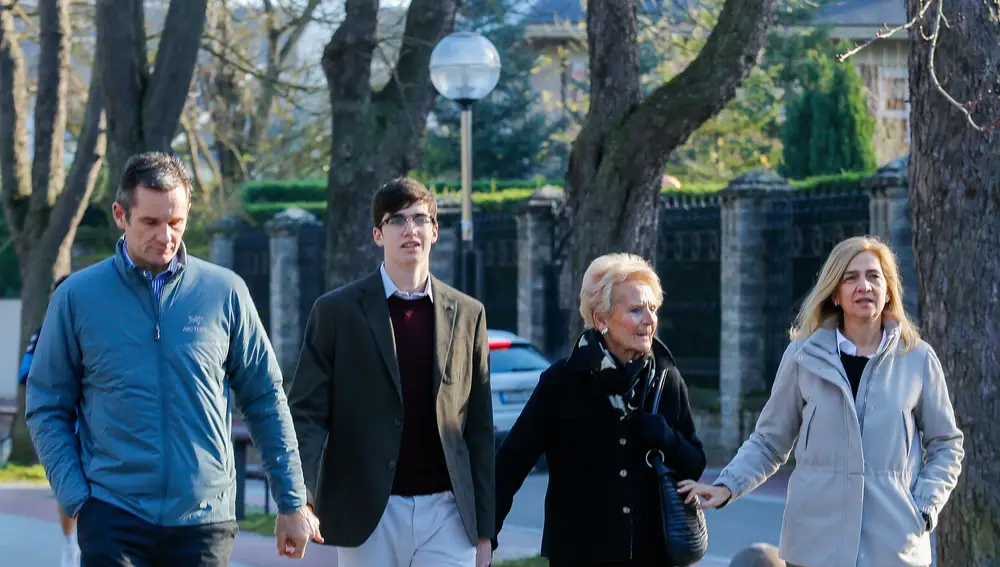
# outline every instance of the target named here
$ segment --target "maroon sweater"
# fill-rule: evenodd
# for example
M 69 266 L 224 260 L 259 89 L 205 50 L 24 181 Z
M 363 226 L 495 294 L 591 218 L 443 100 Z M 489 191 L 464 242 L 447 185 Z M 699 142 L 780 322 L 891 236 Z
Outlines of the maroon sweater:
M 452 489 L 436 419 L 436 402 L 434 398 L 433 377 L 435 359 L 434 306 L 428 297 L 409 300 L 394 295 L 387 299 L 392 324 L 402 389 L 404 416 L 399 456 L 391 494 L 405 496 L 423 495 L 448 491 Z

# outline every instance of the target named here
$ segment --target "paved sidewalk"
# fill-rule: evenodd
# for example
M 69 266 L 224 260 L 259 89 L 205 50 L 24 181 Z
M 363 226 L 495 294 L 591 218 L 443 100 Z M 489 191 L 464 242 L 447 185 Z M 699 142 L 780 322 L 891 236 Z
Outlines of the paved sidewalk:
M 14 485 L 0 485 L 0 555 L 3 567 L 42 567 L 58 565 L 61 548 L 61 535 L 56 516 L 56 503 L 48 486 Z M 291 561 L 278 556 L 273 538 L 250 533 L 239 533 L 233 555 L 232 567 L 337 567 L 336 550 L 331 546 L 310 545 L 303 561 Z M 508 526 L 500 533 L 500 545 L 493 560 L 500 561 L 537 555 L 540 549 L 541 533 L 537 530 Z M 264 493 L 262 483 L 249 483 L 248 488 L 248 505 L 262 508 Z M 708 557 L 695 567 L 726 567 L 729 558 Z M 781 488 L 773 488 L 776 494 Z

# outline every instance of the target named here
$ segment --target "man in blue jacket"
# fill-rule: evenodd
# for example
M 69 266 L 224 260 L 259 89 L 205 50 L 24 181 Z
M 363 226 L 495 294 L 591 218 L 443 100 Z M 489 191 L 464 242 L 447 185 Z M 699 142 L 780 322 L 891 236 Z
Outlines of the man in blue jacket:
M 230 271 L 188 255 L 182 241 L 190 207 L 191 181 L 180 159 L 160 153 L 133 156 L 124 167 L 112 212 L 124 234 L 113 257 L 73 274 L 53 293 L 27 381 L 26 422 L 58 502 L 69 515 L 77 518 L 83 566 L 228 566 L 237 531 L 230 400 L 241 410 L 270 479 L 279 514 L 276 526 L 278 554 L 301 557 L 309 540 L 321 541 L 317 520 L 308 508 L 297 444 L 276 359 L 244 282 Z M 79 413 L 79 436 L 73 431 Z

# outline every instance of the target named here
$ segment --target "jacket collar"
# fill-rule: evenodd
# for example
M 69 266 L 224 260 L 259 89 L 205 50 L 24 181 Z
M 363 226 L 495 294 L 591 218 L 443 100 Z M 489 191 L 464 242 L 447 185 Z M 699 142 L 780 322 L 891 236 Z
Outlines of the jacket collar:
M 115 266 L 121 274 L 127 277 L 132 277 L 137 276 L 141 278 L 145 278 L 144 271 L 136 265 L 127 256 L 125 249 L 125 239 L 124 235 L 116 242 L 116 250 L 113 260 Z M 171 270 L 170 279 L 183 271 L 188 264 L 188 257 L 185 244 L 181 241 L 178 251 L 171 263 Z
M 838 316 L 830 316 L 823 323 L 806 341 L 806 347 L 812 346 L 825 355 L 829 355 L 839 358 L 839 344 L 837 333 L 840 321 Z M 881 345 L 875 356 L 879 356 L 883 353 L 895 349 L 900 339 L 901 327 L 896 319 L 884 314 L 882 322 L 883 328 L 886 334 L 886 339 Z

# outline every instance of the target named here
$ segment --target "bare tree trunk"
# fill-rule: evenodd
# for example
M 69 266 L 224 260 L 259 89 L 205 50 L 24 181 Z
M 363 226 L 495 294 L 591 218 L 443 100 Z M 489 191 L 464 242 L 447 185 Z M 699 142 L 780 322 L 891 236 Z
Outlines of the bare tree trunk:
M 206 21 L 207 0 L 171 0 L 158 46 L 152 72 L 148 64 L 143 0 L 98 0 L 96 13 L 97 27 L 97 59 L 100 63 L 102 86 L 107 114 L 111 179 L 116 182 L 126 159 L 132 154 L 151 150 L 169 151 L 178 128 L 181 113 L 186 102 Z
M 360 278 L 378 266 L 379 254 L 372 240 L 371 197 L 380 185 L 393 178 L 404 175 L 418 165 L 420 143 L 435 95 L 428 69 L 431 52 L 438 41 L 453 29 L 460 0 L 413 0 L 408 11 L 400 55 L 389 83 L 378 92 L 373 92 L 370 85 L 372 57 L 376 44 L 378 0 L 348 0 L 346 18 L 324 50 L 323 67 L 329 88 L 332 111 L 333 146 L 328 181 L 326 225 L 326 287 L 331 289 Z
M 573 145 L 566 180 L 569 247 L 563 268 L 573 287 L 579 286 L 587 266 L 598 255 L 619 251 L 632 252 L 652 260 L 656 253 L 658 199 L 664 167 L 671 152 L 685 142 L 692 132 L 724 107 L 756 62 L 775 12 L 776 0 L 727 0 L 712 34 L 695 60 L 681 73 L 657 89 L 645 100 L 641 101 L 636 3 L 613 0 L 589 0 L 587 10 L 588 43 L 590 62 L 590 109 L 580 132 Z M 573 317 L 570 332 L 572 342 L 578 334 L 583 322 Z
M 35 104 L 35 139 L 33 163 L 26 146 L 26 87 L 21 53 L 14 34 L 14 20 L 11 11 L 0 8 L 0 162 L 3 177 L 0 186 L 0 199 L 14 239 L 22 281 L 22 303 L 19 350 L 23 350 L 30 335 L 40 327 L 47 307 L 52 281 L 70 272 L 70 252 L 78 225 L 92 193 L 105 150 L 102 100 L 96 67 L 93 73 L 83 125 L 68 177 L 64 170 L 62 141 L 65 135 L 67 94 L 69 80 L 69 0 L 44 0 L 39 3 L 40 30 L 39 81 Z M 19 387 L 17 413 L 14 426 L 14 444 L 11 459 L 18 462 L 34 462 L 36 458 L 30 440 L 22 426 L 24 411 L 24 391 Z
M 938 544 L 938 565 L 980 567 L 995 566 L 1000 558 L 1000 409 L 997 395 L 1000 385 L 1000 316 L 997 288 L 1000 274 L 1000 131 L 980 132 L 970 126 L 965 117 L 934 84 L 933 70 L 945 90 L 957 101 L 975 101 L 967 106 L 978 123 L 988 123 L 1000 117 L 996 64 L 1000 57 L 997 6 L 980 0 L 944 0 L 943 5 L 949 24 L 938 25 L 935 1 L 921 22 L 910 30 L 909 70 L 912 138 L 909 166 L 910 206 L 914 230 L 914 250 L 920 290 L 921 323 L 927 340 L 936 350 L 947 378 L 958 424 L 965 435 L 966 458 L 960 480 L 941 516 Z M 931 67 L 931 44 L 920 36 L 940 30 Z M 912 18 L 926 1 L 908 0 L 908 12 Z

